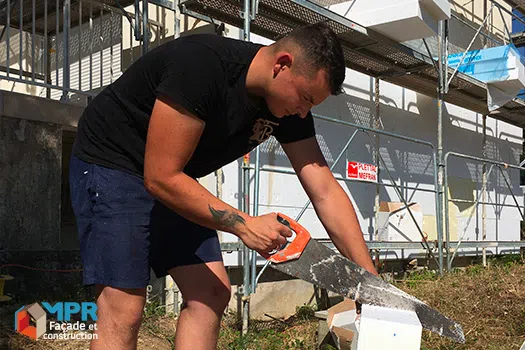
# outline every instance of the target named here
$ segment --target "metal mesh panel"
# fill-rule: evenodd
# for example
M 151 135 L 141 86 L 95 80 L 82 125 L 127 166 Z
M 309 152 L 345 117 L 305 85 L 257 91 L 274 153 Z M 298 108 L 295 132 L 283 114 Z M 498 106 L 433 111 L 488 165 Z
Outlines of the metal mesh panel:
M 424 62 L 416 58 L 394 48 L 389 46 L 383 45 L 377 45 L 369 48 L 370 51 L 379 55 L 389 60 L 394 64 L 403 68 L 408 69 L 414 66 L 420 65 Z
M 343 48 L 345 56 L 346 61 L 349 67 L 356 70 L 363 72 L 366 74 L 375 76 L 379 75 L 384 72 L 388 71 L 391 67 L 390 65 L 382 62 L 371 59 L 362 53 L 351 50 L 345 47 Z
M 369 46 L 377 43 L 378 42 L 361 33 L 356 31 L 351 30 L 347 27 L 337 23 L 337 26 L 332 26 L 332 28 L 339 36 L 344 42 L 352 45 L 356 48 Z M 334 23 L 333 21 L 328 23 Z

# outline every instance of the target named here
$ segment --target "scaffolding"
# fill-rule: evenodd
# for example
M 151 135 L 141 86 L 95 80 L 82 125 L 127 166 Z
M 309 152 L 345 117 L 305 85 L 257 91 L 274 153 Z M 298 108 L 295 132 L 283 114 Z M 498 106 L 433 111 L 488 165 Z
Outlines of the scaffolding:
M 251 32 L 274 40 L 296 27 L 323 21 L 327 22 L 341 40 L 347 67 L 376 78 L 376 97 L 379 89 L 378 79 L 430 96 L 437 98 L 436 214 L 438 242 L 431 247 L 428 241 L 425 246 L 429 253 L 437 249 L 439 274 L 444 272 L 444 253 L 446 253 L 448 270 L 452 268 L 452 262 L 460 247 L 482 248 L 483 261 L 486 265 L 486 247 L 525 247 L 525 242 L 486 242 L 485 208 L 486 202 L 478 199 L 474 203 L 483 205 L 483 240 L 478 242 L 451 242 L 448 221 L 448 202 L 446 163 L 449 156 L 474 159 L 468 155 L 450 152 L 445 155 L 443 145 L 443 103 L 448 102 L 483 115 L 483 134 L 486 134 L 486 116 L 490 116 L 525 129 L 525 101 L 516 97 L 494 113 L 489 113 L 487 105 L 487 85 L 448 66 L 449 33 L 447 20 L 440 21 L 436 43 L 437 55 L 431 52 L 427 40 L 423 39 L 426 54 L 378 34 L 348 19 L 328 10 L 324 6 L 334 3 L 326 0 L 258 0 L 241 2 L 233 0 L 186 0 L 181 2 L 181 13 L 207 16 L 244 29 L 244 37 L 247 41 Z M 256 276 L 256 254 L 249 255 L 245 248 L 243 258 L 246 275 L 251 262 L 251 280 L 245 275 L 243 291 L 243 330 L 247 329 L 249 294 L 255 291 L 258 279 L 268 264 Z M 479 34 L 488 42 L 499 45 L 509 42 L 519 43 L 523 36 L 513 36 L 505 24 L 506 36 L 502 42 L 484 33 L 485 23 L 495 8 L 503 19 L 503 12 L 509 12 L 497 3 L 491 0 L 491 7 L 461 58 L 461 63 Z M 254 215 L 258 215 L 259 175 L 264 169 L 260 167 L 260 153 L 258 148 L 255 155 L 254 206 Z M 422 246 L 420 242 L 367 242 L 369 249 Z M 486 165 L 499 166 L 503 165 L 487 158 L 475 158 L 483 164 L 482 195 L 485 199 L 487 175 Z M 508 1 L 515 8 L 523 11 L 524 2 Z M 523 219 L 523 206 L 516 202 L 516 206 Z M 243 172 L 249 171 L 249 167 L 245 160 Z M 524 170 L 522 166 L 512 165 L 515 169 Z M 380 115 L 377 107 L 375 118 Z M 302 215 L 308 203 L 297 217 Z M 484 136 L 483 150 L 487 140 Z M 247 183 L 243 183 L 243 189 L 247 188 Z M 380 165 L 376 156 L 376 165 Z M 245 175 L 242 179 L 250 179 Z
M 485 134 L 487 116 L 500 120 L 525 129 L 525 101 L 519 98 L 514 99 L 490 114 L 487 105 L 487 85 L 448 66 L 449 30 L 447 21 L 440 21 L 437 37 L 425 40 L 419 46 L 412 43 L 398 43 L 329 10 L 325 6 L 340 2 L 335 0 L 196 0 L 171 1 L 167 0 L 26 0 L 8 0 L 0 3 L 0 24 L 3 28 L 0 40 L 6 43 L 7 65 L 1 69 L 5 72 L 4 79 L 63 91 L 62 99 L 67 100 L 72 93 L 94 95 L 91 84 L 88 91 L 81 88 L 75 90 L 70 87 L 69 59 L 71 55 L 69 41 L 71 23 L 89 23 L 91 32 L 94 20 L 103 21 L 105 14 L 120 13 L 130 24 L 130 35 L 140 42 L 141 53 L 147 53 L 150 35 L 149 27 L 159 25 L 148 17 L 148 4 L 154 5 L 213 23 L 222 22 L 244 29 L 243 38 L 250 41 L 250 32 L 274 40 L 298 26 L 325 21 L 339 37 L 342 44 L 347 67 L 375 78 L 375 111 L 373 128 L 347 124 L 362 132 L 375 135 L 374 161 L 377 166 L 382 161 L 378 149 L 379 137 L 394 137 L 426 144 L 434 148 L 432 143 L 379 130 L 379 80 L 385 81 L 437 99 L 437 146 L 433 154 L 436 207 L 437 242 L 367 242 L 370 250 L 424 248 L 436 261 L 440 273 L 446 268 L 450 269 L 459 248 L 481 248 L 485 262 L 485 249 L 494 247 L 503 248 L 525 247 L 525 242 L 486 241 L 486 233 L 481 241 L 450 241 L 448 222 L 448 202 L 459 200 L 447 196 L 447 159 L 453 157 L 473 160 L 483 164 L 482 198 L 475 199 L 474 204 L 486 205 L 486 181 L 493 168 L 525 170 L 522 166 L 501 163 L 484 157 L 480 158 L 453 152 L 445 153 L 443 145 L 443 103 L 447 102 L 484 115 L 483 130 Z M 47 46 L 49 37 L 61 35 L 63 39 L 62 82 L 51 80 L 51 64 L 48 54 L 44 55 L 41 71 L 35 70 L 35 61 L 31 63 L 31 72 L 24 72 L 21 60 L 18 70 L 12 70 L 9 62 L 10 30 L 31 33 L 31 52 L 35 51 L 35 36 L 40 37 L 45 54 L 52 48 Z M 491 6 L 484 15 L 482 25 L 477 29 L 457 15 L 452 16 L 476 32 L 464 53 L 467 52 L 478 35 L 483 37 L 487 46 L 512 42 L 518 46 L 525 44 L 525 34 L 512 34 L 506 27 L 504 39 L 493 38 L 484 28 L 487 20 L 492 13 L 513 14 L 494 0 L 488 0 Z M 248 312 L 249 295 L 255 291 L 258 279 L 256 267 L 256 253 L 238 244 L 222 243 L 223 251 L 243 250 L 244 285 L 242 290 L 244 315 Z M 276 171 L 260 166 L 260 148 L 256 148 L 253 167 L 246 156 L 242 165 L 243 190 L 242 210 L 249 211 L 249 173 L 254 172 L 254 215 L 258 215 L 260 171 Z M 504 0 L 515 9 L 525 15 L 525 0 Z M 321 120 L 338 123 L 342 122 L 329 117 L 315 116 Z M 524 209 L 512 195 L 522 218 Z M 177 18 L 174 22 L 176 37 L 180 30 Z M 128 13 L 125 8 L 133 4 L 135 9 L 134 13 Z M 379 193 L 376 189 L 375 207 L 377 213 Z M 57 57 L 55 72 L 59 71 Z M 307 203 L 298 217 L 304 213 Z M 406 207 L 407 201 L 400 196 Z M 55 43 L 54 50 L 59 50 Z

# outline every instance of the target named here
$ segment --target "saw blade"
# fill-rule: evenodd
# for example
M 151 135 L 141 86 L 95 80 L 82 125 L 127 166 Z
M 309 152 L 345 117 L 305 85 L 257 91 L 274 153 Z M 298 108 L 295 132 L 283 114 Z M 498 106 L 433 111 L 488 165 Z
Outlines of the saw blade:
M 340 295 L 362 303 L 416 312 L 423 327 L 440 335 L 448 337 L 460 343 L 464 343 L 465 339 L 461 325 L 448 318 L 416 298 L 386 282 L 317 241 L 311 239 L 302 253 L 299 259 L 270 265 L 275 269 L 297 278 L 304 280 Z

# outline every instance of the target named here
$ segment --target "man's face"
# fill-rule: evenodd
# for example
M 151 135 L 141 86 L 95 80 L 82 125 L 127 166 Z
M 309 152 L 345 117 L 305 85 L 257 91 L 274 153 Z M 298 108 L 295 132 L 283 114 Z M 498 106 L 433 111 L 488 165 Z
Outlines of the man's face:
M 274 76 L 266 92 L 265 99 L 271 113 L 278 118 L 288 115 L 298 114 L 301 118 L 305 117 L 312 107 L 319 104 L 323 101 L 330 95 L 330 91 L 324 70 L 320 70 L 312 77 L 301 73 L 299 68 L 290 69 L 290 66 L 284 65 L 279 67 L 274 67 Z

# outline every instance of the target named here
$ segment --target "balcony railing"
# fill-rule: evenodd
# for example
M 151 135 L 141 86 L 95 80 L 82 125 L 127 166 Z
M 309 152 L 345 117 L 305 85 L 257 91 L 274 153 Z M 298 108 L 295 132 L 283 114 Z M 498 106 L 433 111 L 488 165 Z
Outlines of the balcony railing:
M 178 20 L 174 5 L 170 2 L 160 2 L 163 6 L 152 4 L 146 1 L 122 0 L 0 0 L 0 89 L 20 92 L 55 99 L 85 104 L 88 99 L 120 76 L 122 72 L 136 59 L 149 49 L 179 34 L 176 24 Z

